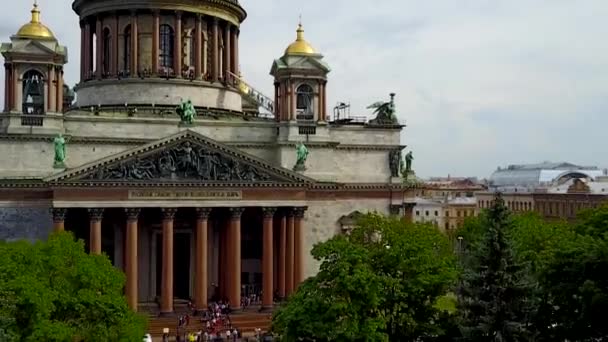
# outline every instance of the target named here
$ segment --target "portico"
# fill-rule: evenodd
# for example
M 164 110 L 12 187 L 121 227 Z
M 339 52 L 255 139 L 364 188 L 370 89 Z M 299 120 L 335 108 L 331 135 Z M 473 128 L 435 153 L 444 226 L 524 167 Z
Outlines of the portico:
M 242 295 L 261 294 L 263 308 L 272 308 L 274 295 L 282 297 L 291 294 L 304 277 L 303 222 L 306 210 L 306 189 L 311 184 L 309 179 L 295 172 L 269 165 L 255 158 L 190 131 L 184 131 L 168 138 L 53 176 L 46 180 L 53 188 L 53 226 L 55 231 L 68 230 L 85 241 L 91 254 L 107 254 L 115 265 L 126 272 L 125 292 L 130 306 L 135 309 L 143 302 L 158 302 L 160 314 L 171 314 L 174 309 L 174 299 L 192 300 L 197 308 L 205 308 L 210 299 L 227 299 L 235 310 L 240 308 Z

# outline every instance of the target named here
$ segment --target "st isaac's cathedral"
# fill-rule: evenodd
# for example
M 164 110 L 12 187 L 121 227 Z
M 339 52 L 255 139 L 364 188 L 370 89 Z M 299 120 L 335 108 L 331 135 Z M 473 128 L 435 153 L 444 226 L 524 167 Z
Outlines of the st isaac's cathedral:
M 74 0 L 72 8 L 79 17 L 81 33 L 80 80 L 73 89 L 64 84 L 64 66 L 68 60 L 68 50 L 43 23 L 39 6 L 34 4 L 30 22 L 22 26 L 0 49 L 5 61 L 5 104 L 0 119 L 0 240 L 45 239 L 54 231 L 68 230 L 85 242 L 89 253 L 104 253 L 127 275 L 126 296 L 134 310 L 141 304 L 158 302 L 161 313 L 172 313 L 175 298 L 193 298 L 197 307 L 204 307 L 212 296 L 227 298 L 238 309 L 243 293 L 262 292 L 263 306 L 272 306 L 272 294 L 287 295 L 306 277 L 315 273 L 319 266 L 309 253 L 313 245 L 348 230 L 358 213 L 371 211 L 409 217 L 412 204 L 403 202 L 407 191 L 399 176 L 402 126 L 395 120 L 392 99 L 382 104 L 377 117 L 370 121 L 340 115 L 340 107 L 329 113 L 325 93 L 331 67 L 305 39 L 303 26 L 298 27 L 295 40 L 269 65 L 275 92 L 266 96 L 244 81 L 239 71 L 239 32 L 247 13 L 237 0 Z

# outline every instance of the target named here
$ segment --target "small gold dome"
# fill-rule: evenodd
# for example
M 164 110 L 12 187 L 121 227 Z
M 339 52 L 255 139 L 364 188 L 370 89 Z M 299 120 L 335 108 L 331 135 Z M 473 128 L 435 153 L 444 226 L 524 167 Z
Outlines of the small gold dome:
M 289 45 L 285 51 L 285 55 L 292 54 L 314 54 L 316 53 L 314 49 L 304 38 L 304 30 L 302 24 L 299 24 L 297 31 L 297 37 L 296 41 Z
M 55 39 L 54 35 L 50 29 L 41 23 L 40 18 L 40 11 L 37 4 L 36 2 L 31 12 L 32 17 L 30 22 L 22 26 L 17 32 L 16 36 L 22 38 Z

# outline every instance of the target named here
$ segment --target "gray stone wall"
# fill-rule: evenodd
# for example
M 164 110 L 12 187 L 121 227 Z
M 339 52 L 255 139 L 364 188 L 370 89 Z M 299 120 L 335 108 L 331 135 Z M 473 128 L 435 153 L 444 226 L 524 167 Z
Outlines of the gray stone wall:
M 47 239 L 52 231 L 52 217 L 48 208 L 38 207 L 36 208 L 0 208 L 0 240 L 6 241 L 23 240 L 35 241 Z

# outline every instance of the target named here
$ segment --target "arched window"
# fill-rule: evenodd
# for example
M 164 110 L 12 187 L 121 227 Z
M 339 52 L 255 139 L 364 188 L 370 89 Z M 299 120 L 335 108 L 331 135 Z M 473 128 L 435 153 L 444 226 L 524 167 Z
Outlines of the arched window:
M 108 74 L 110 71 L 110 64 L 111 36 L 110 29 L 106 28 L 103 31 L 103 51 L 102 68 L 102 72 L 104 76 Z
M 159 66 L 166 68 L 173 68 L 174 63 L 173 59 L 174 53 L 174 31 L 172 27 L 166 24 L 160 25 L 160 45 Z
M 313 110 L 313 100 L 314 96 L 312 87 L 307 84 L 301 84 L 296 90 L 297 97 L 296 110 L 297 114 L 301 115 L 305 115 L 304 119 L 312 120 Z
M 123 71 L 129 72 L 128 71 L 130 70 L 131 50 L 131 26 L 129 25 L 125 28 L 124 32 L 124 36 L 123 43 L 124 41 L 123 52 Z
M 45 113 L 45 96 L 44 75 L 36 70 L 29 70 L 23 76 L 23 113 L 30 115 L 41 115 Z

